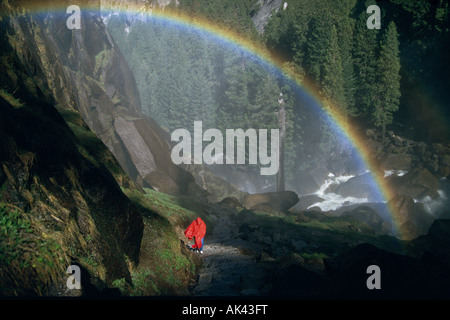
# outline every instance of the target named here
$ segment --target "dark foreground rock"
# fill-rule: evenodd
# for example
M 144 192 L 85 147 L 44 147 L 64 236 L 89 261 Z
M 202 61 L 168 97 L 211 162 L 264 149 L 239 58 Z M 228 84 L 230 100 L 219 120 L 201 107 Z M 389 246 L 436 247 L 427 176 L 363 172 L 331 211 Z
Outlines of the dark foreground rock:
M 352 249 L 348 253 L 332 259 L 325 259 L 325 267 L 329 280 L 327 288 L 323 295 L 332 297 L 367 299 L 371 298 L 390 299 L 402 299 L 419 298 L 423 299 L 450 298 L 450 279 L 447 269 L 439 265 L 429 266 L 418 259 L 389 252 L 368 244 L 361 244 Z M 367 273 L 367 268 L 373 264 L 380 268 L 381 289 L 368 289 L 366 282 L 371 273 Z
M 138 208 L 124 195 L 110 171 L 104 166 L 100 166 L 87 155 L 83 146 L 50 102 L 32 94 L 22 89 L 21 94 L 25 97 L 22 108 L 18 109 L 0 97 L 0 140 L 4 152 L 0 153 L 0 184 L 4 190 L 0 193 L 0 203 L 6 203 L 20 212 L 24 221 L 29 221 L 35 234 L 31 241 L 26 238 L 17 238 L 22 244 L 6 241 L 8 245 L 2 249 L 2 256 L 8 259 L 7 248 L 18 248 L 19 255 L 26 259 L 34 254 L 45 267 L 23 263 L 16 257 L 17 263 L 7 264 L 0 273 L 0 296 L 45 294 L 61 280 L 66 281 L 66 275 L 61 273 L 71 264 L 95 266 L 101 271 L 95 276 L 109 285 L 117 278 L 131 279 L 130 266 L 138 263 L 143 227 L 142 215 Z M 59 259 L 41 258 L 42 250 L 60 255 Z M 115 166 L 116 172 L 121 172 L 120 167 Z M 101 142 L 97 138 L 96 145 L 101 146 Z
M 437 219 L 432 224 L 427 234 L 418 238 L 413 241 L 413 245 L 422 252 L 423 252 L 422 261 L 428 265 L 433 266 L 441 266 L 446 269 L 450 270 L 450 219 Z

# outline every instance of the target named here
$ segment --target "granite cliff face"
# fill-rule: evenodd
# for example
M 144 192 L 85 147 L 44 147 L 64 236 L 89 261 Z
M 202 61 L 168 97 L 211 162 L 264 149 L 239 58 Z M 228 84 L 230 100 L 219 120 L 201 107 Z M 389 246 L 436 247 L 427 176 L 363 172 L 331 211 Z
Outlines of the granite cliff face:
M 142 187 L 151 187 L 157 190 L 172 194 L 181 194 L 201 192 L 190 173 L 173 164 L 170 160 L 170 152 L 167 134 L 160 128 L 156 122 L 142 114 L 139 95 L 133 75 L 119 49 L 105 27 L 99 13 L 91 8 L 85 10 L 81 6 L 81 29 L 69 30 L 66 25 L 67 16 L 60 12 L 48 12 L 44 14 L 28 16 L 17 16 L 10 20 L 10 34 L 11 44 L 23 62 L 31 65 L 40 70 L 39 81 L 46 85 L 60 108 L 79 112 L 86 124 L 103 142 L 114 155 L 129 176 Z
M 153 231 L 152 222 L 165 220 L 154 213 L 137 205 L 121 191 L 121 187 L 132 192 L 142 190 L 138 184 L 173 193 L 181 193 L 196 189 L 191 175 L 171 163 L 167 139 L 158 125 L 151 119 L 141 115 L 139 97 L 133 76 L 121 54 L 108 34 L 98 14 L 82 10 L 82 30 L 69 30 L 66 26 L 66 16 L 53 13 L 32 14 L 28 7 L 5 1 L 1 3 L 0 38 L 2 45 L 0 49 L 0 215 L 1 219 L 0 296 L 47 295 L 72 295 L 67 291 L 65 270 L 73 263 L 82 267 L 83 294 L 96 294 L 113 286 L 114 280 L 132 284 L 132 273 L 139 269 L 143 243 L 145 226 Z M 174 246 L 174 254 L 179 255 L 180 248 Z M 170 231 L 170 224 L 166 223 L 165 228 Z M 150 239 L 159 239 L 159 234 Z
M 262 34 L 268 22 L 271 17 L 273 12 L 277 12 L 281 7 L 283 0 L 258 0 L 257 4 L 259 8 L 256 13 L 252 18 L 254 24 L 260 34 Z
M 118 278 L 130 279 L 130 269 L 138 262 L 142 235 L 144 227 L 141 212 L 121 191 L 120 186 L 132 187 L 134 183 L 127 177 L 112 154 L 89 129 L 77 113 L 57 106 L 52 91 L 64 96 L 63 86 L 74 75 L 57 61 L 55 54 L 57 47 L 45 47 L 53 56 L 38 56 L 44 46 L 40 37 L 43 21 L 37 21 L 18 13 L 23 9 L 3 4 L 2 9 L 15 18 L 3 18 L 0 25 L 0 37 L 2 44 L 0 52 L 0 175 L 0 207 L 2 219 L 2 243 L 0 295 L 63 294 L 66 276 L 64 272 L 69 265 L 76 263 L 87 269 L 83 276 L 89 275 L 105 286 Z M 52 65 L 53 74 L 47 73 L 43 67 Z M 76 96 L 66 95 L 67 102 Z M 74 100 L 70 106 L 75 107 L 79 101 Z M 44 64 L 46 58 L 51 59 Z

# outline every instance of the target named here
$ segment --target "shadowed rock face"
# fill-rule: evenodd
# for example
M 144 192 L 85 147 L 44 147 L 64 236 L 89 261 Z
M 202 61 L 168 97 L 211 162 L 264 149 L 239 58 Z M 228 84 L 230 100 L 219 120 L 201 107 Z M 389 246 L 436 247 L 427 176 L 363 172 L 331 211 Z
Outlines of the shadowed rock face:
M 36 240 L 36 245 L 45 247 L 45 242 L 55 242 L 58 246 L 57 252 L 69 260 L 61 261 L 62 266 L 57 266 L 63 274 L 58 280 L 64 281 L 68 278 L 64 272 L 70 263 L 81 264 L 83 278 L 88 272 L 104 288 L 116 279 L 131 280 L 130 268 L 138 263 L 144 225 L 141 212 L 122 192 L 119 186 L 133 188 L 119 164 L 102 142 L 90 131 L 86 124 L 101 136 L 123 166 L 138 177 L 139 173 L 125 144 L 125 140 L 115 130 L 114 124 L 119 118 L 125 128 L 135 128 L 138 133 L 142 126 L 136 125 L 139 100 L 133 78 L 120 53 L 115 48 L 100 20 L 83 12 L 84 29 L 79 32 L 66 30 L 64 18 L 50 16 L 32 18 L 22 13 L 7 19 L 8 14 L 22 11 L 6 4 L 7 13 L 0 23 L 0 120 L 0 202 L 11 204 L 25 216 L 33 220 L 33 227 L 38 235 L 44 237 Z M 18 283 L 5 283 L 15 271 L 7 268 L 0 275 L 1 289 L 15 288 L 13 292 L 0 291 L 0 294 L 26 294 L 34 289 Z M 164 155 L 168 143 L 159 135 L 158 126 L 149 119 L 143 120 L 153 131 L 154 137 L 141 138 L 149 148 L 161 147 L 157 151 Z M 168 159 L 148 153 L 147 158 L 153 157 L 154 162 L 143 159 L 150 171 Z M 167 170 L 161 172 L 175 176 L 180 172 Z M 112 57 L 106 62 L 101 62 L 103 57 Z M 183 180 L 175 180 L 181 184 Z
M 0 144 L 2 148 L 0 155 L 0 184 L 3 189 L 0 195 L 0 202 L 11 204 L 30 219 L 34 221 L 34 227 L 40 235 L 45 235 L 45 242 L 40 243 L 36 239 L 36 245 L 45 247 L 47 241 L 54 241 L 59 245 L 58 253 L 72 254 L 69 258 L 78 263 L 87 257 L 95 262 L 100 272 L 94 276 L 108 283 L 118 278 L 131 279 L 127 262 L 137 263 L 138 259 L 143 228 L 142 214 L 121 191 L 115 179 L 107 169 L 82 155 L 80 151 L 82 147 L 54 106 L 48 102 L 49 97 L 40 98 L 27 88 L 21 86 L 16 93 L 21 97 L 21 107 L 15 108 L 10 102 L 0 97 Z M 6 284 L 5 288 L 16 288 L 15 295 L 34 289 L 20 283 Z M 16 65 L 17 80 L 20 85 L 26 76 L 26 69 Z M 11 269 L 5 268 L 0 279 L 3 287 L 10 275 Z M 0 57 L 11 56 L 15 55 L 5 45 L 0 52 Z M 3 73 L 0 82 L 3 86 L 10 79 Z M 67 268 L 73 261 L 64 261 L 62 268 Z M 12 294 L 7 291 L 0 294 Z M 0 35 L 5 35 L 3 28 Z
M 18 16 L 12 19 L 8 32 L 15 37 L 12 45 L 23 62 L 34 67 L 33 73 L 39 74 L 39 81 L 48 87 L 60 108 L 77 111 L 92 131 L 96 133 L 117 159 L 128 175 L 141 186 L 150 187 L 172 194 L 200 192 L 191 174 L 173 164 L 170 158 L 170 151 L 167 137 L 157 123 L 150 118 L 141 114 L 141 105 L 139 94 L 133 74 L 97 12 L 81 8 L 81 30 L 69 30 L 66 26 L 67 15 L 61 13 L 48 13 L 44 16 Z M 58 3 L 64 8 L 64 3 Z
M 412 298 L 431 299 L 448 297 L 450 285 L 449 279 L 447 274 L 448 270 L 440 260 L 434 260 L 434 265 L 429 263 L 424 259 L 419 260 L 412 257 L 402 255 L 383 250 L 368 244 L 360 244 L 345 254 L 325 260 L 325 268 L 329 281 L 328 288 L 324 291 L 325 295 L 333 296 L 338 295 L 343 298 L 351 297 L 361 299 L 371 298 L 380 299 L 404 299 Z M 370 275 L 366 272 L 369 265 L 375 265 L 380 268 L 381 280 L 381 290 L 367 290 L 366 282 Z

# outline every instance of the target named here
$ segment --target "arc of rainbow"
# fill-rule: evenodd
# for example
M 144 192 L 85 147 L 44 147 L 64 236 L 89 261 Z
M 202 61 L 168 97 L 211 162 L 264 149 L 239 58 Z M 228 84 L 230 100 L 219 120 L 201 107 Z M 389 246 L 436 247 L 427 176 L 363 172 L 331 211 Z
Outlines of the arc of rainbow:
M 314 86 L 305 78 L 301 79 L 293 72 L 287 68 L 283 67 L 283 61 L 269 52 L 264 46 L 241 35 L 227 26 L 222 25 L 218 25 L 204 18 L 197 16 L 191 16 L 177 10 L 139 7 L 137 4 L 129 4 L 126 9 L 116 5 L 112 2 L 101 1 L 101 8 L 97 5 L 86 4 L 80 5 L 81 11 L 86 10 L 99 13 L 108 10 L 114 12 L 130 12 L 158 18 L 179 24 L 198 31 L 206 32 L 206 34 L 217 37 L 226 43 L 233 45 L 263 61 L 267 65 L 275 68 L 285 77 L 293 82 L 300 88 L 306 91 L 322 108 L 325 113 L 336 125 L 337 129 L 351 142 L 358 152 L 367 169 L 369 170 L 379 192 L 386 203 L 388 208 L 393 228 L 394 234 L 400 234 L 399 226 L 396 220 L 396 216 L 395 208 L 389 205 L 388 200 L 392 199 L 395 193 L 385 182 L 382 174 L 378 172 L 375 160 L 371 157 L 370 150 L 365 144 L 363 140 L 354 129 L 349 124 L 344 117 L 321 101 L 320 96 Z M 27 4 L 27 9 L 32 13 L 61 12 L 66 13 L 66 6 L 45 1 L 40 1 Z

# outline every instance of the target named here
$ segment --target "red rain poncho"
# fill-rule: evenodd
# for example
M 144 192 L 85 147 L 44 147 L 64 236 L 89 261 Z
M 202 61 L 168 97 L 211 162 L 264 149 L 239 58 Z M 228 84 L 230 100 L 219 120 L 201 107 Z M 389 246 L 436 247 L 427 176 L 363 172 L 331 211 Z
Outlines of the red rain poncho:
M 186 237 L 190 240 L 194 237 L 195 237 L 195 245 L 192 246 L 192 248 L 196 249 L 196 248 L 200 249 L 202 246 L 202 240 L 204 237 L 206 233 L 206 226 L 203 220 L 199 217 L 191 223 L 187 228 L 184 233 Z

